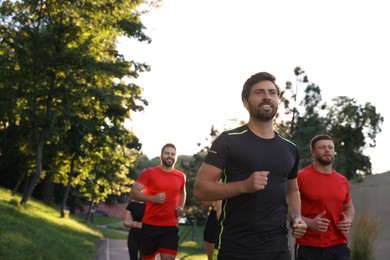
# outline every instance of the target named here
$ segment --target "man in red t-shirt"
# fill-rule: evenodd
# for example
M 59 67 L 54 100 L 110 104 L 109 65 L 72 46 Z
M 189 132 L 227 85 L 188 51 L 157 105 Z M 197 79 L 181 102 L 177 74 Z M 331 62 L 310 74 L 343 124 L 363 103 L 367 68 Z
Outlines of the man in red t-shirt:
M 161 162 L 160 166 L 146 169 L 134 184 L 131 191 L 131 196 L 136 200 L 146 202 L 146 208 L 142 223 L 142 249 L 143 259 L 155 259 L 156 255 L 160 254 L 161 260 L 175 260 L 177 253 L 179 239 L 178 234 L 178 216 L 182 215 L 186 197 L 186 191 L 185 187 L 186 181 L 186 177 L 184 173 L 174 169 L 174 165 L 176 157 L 176 147 L 169 143 L 163 146 L 160 156 Z
M 350 230 L 355 213 L 353 204 L 350 195 L 349 181 L 343 176 L 332 168 L 335 152 L 333 140 L 330 136 L 322 134 L 314 137 L 311 141 L 310 146 L 313 159 L 313 164 L 303 169 L 298 172 L 298 184 L 301 196 L 301 210 L 302 218 L 308 227 L 305 234 L 300 238 L 296 239 L 295 260 L 302 260 L 311 259 L 326 260 L 330 259 L 345 260 L 350 260 L 350 250 L 348 247 L 347 235 Z

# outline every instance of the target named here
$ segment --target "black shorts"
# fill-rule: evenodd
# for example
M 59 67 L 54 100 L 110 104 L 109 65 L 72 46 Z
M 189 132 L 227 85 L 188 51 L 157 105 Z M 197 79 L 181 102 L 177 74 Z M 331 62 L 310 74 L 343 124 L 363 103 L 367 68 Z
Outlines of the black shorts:
M 217 214 L 215 210 L 213 209 L 212 209 L 209 214 L 205 225 L 204 234 L 204 241 L 211 243 L 215 243 L 216 239 L 217 225 L 218 225 Z
M 314 247 L 302 245 L 296 245 L 295 248 L 295 259 L 298 260 L 302 260 L 317 259 L 319 260 L 324 259 L 328 259 L 349 260 L 350 258 L 351 252 L 347 245 L 348 244 L 341 244 L 337 245 L 323 248 L 318 247 Z
M 148 225 L 143 223 L 142 228 L 142 249 L 143 259 L 153 259 L 159 253 L 174 255 L 177 255 L 179 237 L 178 234 L 178 226 L 158 226 Z
M 291 260 L 291 253 L 288 244 L 288 236 L 287 238 L 288 230 L 285 224 L 279 227 L 268 231 L 258 232 L 245 232 L 249 234 L 245 238 L 244 244 L 236 239 L 230 239 L 228 244 L 221 244 L 219 249 L 214 250 L 213 259 L 224 260 L 228 259 L 231 260 L 251 260 L 255 259 L 274 260 Z

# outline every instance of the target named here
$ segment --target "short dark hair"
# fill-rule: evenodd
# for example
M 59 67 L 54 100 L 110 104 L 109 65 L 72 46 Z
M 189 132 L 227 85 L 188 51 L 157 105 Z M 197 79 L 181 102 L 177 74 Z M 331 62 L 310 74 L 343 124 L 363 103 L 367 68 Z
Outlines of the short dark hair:
M 326 134 L 321 134 L 317 135 L 311 139 L 310 144 L 310 148 L 312 151 L 316 143 L 317 142 L 321 140 L 331 140 L 333 143 L 333 141 L 332 137 Z
M 243 86 L 242 92 L 241 97 L 242 95 L 242 101 L 247 100 L 248 100 L 249 96 L 252 86 L 260 82 L 265 81 L 270 81 L 275 85 L 277 92 L 278 96 L 280 96 L 280 89 L 278 85 L 276 83 L 276 78 L 271 74 L 267 72 L 260 72 L 258 73 L 253 75 L 249 78 L 246 81 Z
M 175 149 L 176 151 L 176 149 L 175 145 L 171 143 L 168 143 L 164 145 L 161 150 L 161 154 L 163 154 L 163 153 L 165 149 L 165 148 L 170 147 Z

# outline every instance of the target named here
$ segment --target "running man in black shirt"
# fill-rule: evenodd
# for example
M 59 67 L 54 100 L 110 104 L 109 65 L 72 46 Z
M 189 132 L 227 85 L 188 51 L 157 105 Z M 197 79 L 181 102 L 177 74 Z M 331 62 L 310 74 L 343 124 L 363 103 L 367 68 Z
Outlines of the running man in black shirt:
M 123 224 L 126 227 L 130 228 L 128 236 L 128 240 L 127 242 L 129 254 L 130 259 L 133 260 L 142 259 L 141 244 L 141 236 L 142 220 L 145 210 L 146 206 L 144 202 L 136 201 L 132 199 L 126 208 L 126 212 Z
M 218 220 L 220 216 L 221 212 L 221 202 L 220 200 L 218 201 L 203 201 L 202 204 L 204 207 L 208 209 L 208 214 L 205 225 L 204 230 L 204 246 L 207 256 L 208 260 L 212 260 L 212 257 L 215 246 L 216 237 L 217 233 L 216 234 L 218 224 Z
M 248 260 L 260 259 L 291 260 L 291 255 L 288 244 L 286 221 L 288 212 L 291 218 L 292 236 L 301 237 L 305 232 L 307 227 L 301 217 L 300 204 L 300 196 L 297 183 L 297 173 L 299 158 L 299 153 L 296 145 L 287 140 L 273 130 L 273 119 L 277 112 L 279 100 L 280 90 L 276 84 L 274 76 L 266 72 L 261 72 L 252 76 L 245 82 L 242 92 L 242 101 L 250 116 L 248 124 L 229 131 L 223 132 L 213 143 L 204 162 L 199 170 L 194 187 L 194 195 L 196 199 L 203 201 L 210 201 L 223 200 L 221 217 L 219 223 L 217 239 L 213 259 Z M 217 183 L 218 179 L 222 179 L 222 183 Z

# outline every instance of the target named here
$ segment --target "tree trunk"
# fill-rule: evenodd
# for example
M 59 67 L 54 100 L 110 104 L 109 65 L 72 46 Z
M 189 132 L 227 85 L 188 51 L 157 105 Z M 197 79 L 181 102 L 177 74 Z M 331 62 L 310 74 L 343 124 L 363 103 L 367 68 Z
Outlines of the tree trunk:
M 67 200 L 71 185 L 71 183 L 74 173 L 74 157 L 71 158 L 70 172 L 69 172 L 67 184 L 66 189 L 61 206 L 60 212 L 61 216 L 61 218 L 64 218 L 65 216 L 65 212 L 66 204 Z
M 27 191 L 28 185 L 31 179 L 31 176 L 27 174 L 26 173 L 25 180 L 23 186 L 22 192 L 21 193 L 23 194 Z
M 31 178 L 31 180 L 27 189 L 24 193 L 21 201 L 20 204 L 25 206 L 27 202 L 30 198 L 35 188 L 35 187 L 39 180 L 42 172 L 42 160 L 43 150 L 45 139 L 45 131 L 44 131 L 41 136 L 41 137 L 38 141 L 36 155 L 36 170 L 35 172 Z
M 50 173 L 45 176 L 45 178 L 43 184 L 42 198 L 44 202 L 48 204 L 52 204 L 53 202 L 54 185 L 53 180 L 53 173 Z
M 91 217 L 91 222 L 93 222 L 93 216 L 92 217 L 91 214 L 91 213 L 93 214 L 92 211 L 94 207 L 94 204 L 93 199 L 92 199 L 89 206 L 88 211 L 85 218 L 84 222 L 87 223 L 88 223 L 89 217 L 90 219 L 90 215 Z
M 18 190 L 20 186 L 24 179 L 27 183 L 28 179 L 27 177 L 26 179 L 27 172 L 27 168 L 19 178 L 12 192 L 12 196 L 14 196 L 17 191 Z

